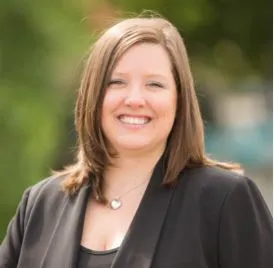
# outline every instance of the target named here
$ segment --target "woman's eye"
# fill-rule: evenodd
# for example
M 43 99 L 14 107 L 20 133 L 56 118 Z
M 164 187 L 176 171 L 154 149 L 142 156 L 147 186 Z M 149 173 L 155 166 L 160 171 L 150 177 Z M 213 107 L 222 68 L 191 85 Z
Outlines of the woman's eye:
M 147 84 L 151 87 L 160 88 L 164 88 L 164 85 L 162 83 L 158 82 L 150 82 Z
M 117 85 L 118 86 L 126 84 L 125 83 L 123 80 L 115 79 L 111 80 L 110 80 L 108 84 L 108 86 L 115 85 L 113 86 Z

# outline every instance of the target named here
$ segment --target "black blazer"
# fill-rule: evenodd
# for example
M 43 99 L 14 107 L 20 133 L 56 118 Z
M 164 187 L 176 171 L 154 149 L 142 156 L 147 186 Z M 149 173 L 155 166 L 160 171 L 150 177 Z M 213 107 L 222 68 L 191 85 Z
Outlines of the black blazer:
M 176 187 L 167 189 L 160 186 L 163 176 L 162 162 L 158 161 L 146 191 L 126 236 L 114 260 L 112 268 L 261 268 L 272 268 L 272 222 L 271 215 L 259 191 L 252 181 L 242 176 L 212 167 L 207 167 L 183 170 L 179 177 L 179 182 Z M 0 268 L 75 268 L 77 259 L 83 224 L 84 213 L 90 190 L 89 184 L 82 187 L 77 195 L 70 197 L 61 191 L 60 184 L 61 178 L 51 177 L 27 189 L 24 194 L 15 216 L 9 225 L 6 237 L 0 248 Z

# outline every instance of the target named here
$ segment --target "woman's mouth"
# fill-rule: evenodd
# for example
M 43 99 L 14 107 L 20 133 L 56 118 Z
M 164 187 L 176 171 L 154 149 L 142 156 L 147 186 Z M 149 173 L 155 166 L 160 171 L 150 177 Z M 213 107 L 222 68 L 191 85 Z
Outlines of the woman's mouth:
M 118 116 L 119 121 L 125 124 L 134 125 L 144 125 L 150 122 L 151 120 L 151 118 L 146 116 L 131 116 L 125 115 L 122 115 Z

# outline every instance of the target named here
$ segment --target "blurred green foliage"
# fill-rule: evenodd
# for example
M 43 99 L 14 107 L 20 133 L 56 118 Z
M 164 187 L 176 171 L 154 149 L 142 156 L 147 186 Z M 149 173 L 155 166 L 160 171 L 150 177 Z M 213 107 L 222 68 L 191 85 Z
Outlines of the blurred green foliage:
M 86 29 L 81 21 L 82 15 L 81 7 L 73 1 L 50 1 L 9 1 L 1 2 L 0 11 L 0 89 L 1 94 L 0 101 L 0 154 L 1 170 L 0 193 L 0 241 L 3 236 L 8 222 L 12 216 L 24 188 L 36 182 L 43 177 L 49 175 L 49 171 L 57 160 L 57 149 L 60 141 L 67 140 L 65 129 L 66 118 L 72 115 L 71 99 L 74 95 L 71 89 L 75 83 L 73 74 L 78 71 L 78 63 L 89 43 L 89 38 Z
M 79 74 L 81 70 L 81 62 L 92 40 L 92 26 L 89 19 L 107 3 L 105 2 L 61 0 L 24 0 L 20 1 L 10 0 L 0 2 L 0 149 L 1 170 L 0 183 L 0 242 L 3 238 L 8 222 L 14 213 L 24 188 L 49 175 L 50 168 L 58 168 L 70 158 L 70 151 L 74 141 L 72 120 L 74 92 L 79 83 Z M 213 85 L 219 90 L 218 86 L 232 85 L 246 76 L 255 76 L 262 81 L 271 80 L 272 61 L 271 2 L 264 0 L 259 1 L 213 0 L 137 0 L 133 1 L 123 0 L 111 0 L 107 4 L 110 9 L 137 12 L 147 9 L 156 10 L 169 19 L 179 28 L 186 42 L 191 58 L 191 63 L 199 84 L 209 87 Z

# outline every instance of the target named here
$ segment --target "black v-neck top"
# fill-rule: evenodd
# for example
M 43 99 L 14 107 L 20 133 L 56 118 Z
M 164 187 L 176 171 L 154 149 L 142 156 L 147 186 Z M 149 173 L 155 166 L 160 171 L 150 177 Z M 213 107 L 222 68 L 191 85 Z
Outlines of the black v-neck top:
M 118 250 L 118 248 L 110 249 L 111 250 L 101 251 L 91 250 L 85 247 L 81 246 L 80 247 L 77 265 L 76 264 L 76 268 L 110 268 L 114 258 Z

